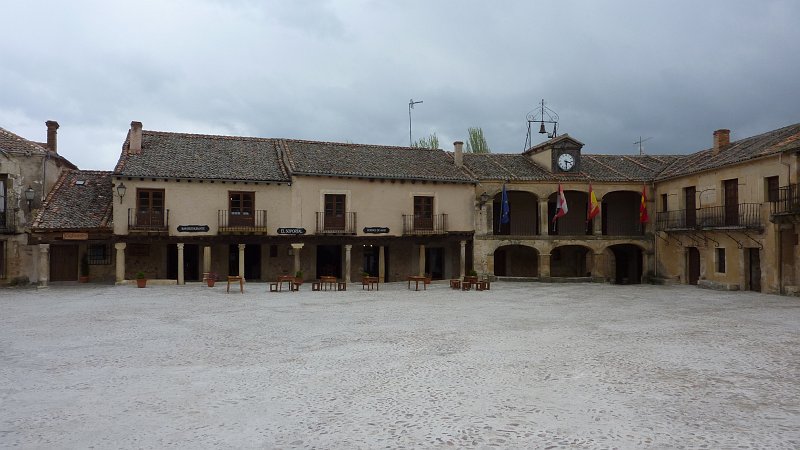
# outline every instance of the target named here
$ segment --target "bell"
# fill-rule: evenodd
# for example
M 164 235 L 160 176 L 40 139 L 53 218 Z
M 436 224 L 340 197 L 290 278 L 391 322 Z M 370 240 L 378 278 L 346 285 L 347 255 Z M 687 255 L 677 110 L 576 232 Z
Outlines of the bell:
M 540 127 L 539 133 L 542 134 L 546 134 L 547 132 L 545 128 L 545 126 L 543 122 L 541 122 Z

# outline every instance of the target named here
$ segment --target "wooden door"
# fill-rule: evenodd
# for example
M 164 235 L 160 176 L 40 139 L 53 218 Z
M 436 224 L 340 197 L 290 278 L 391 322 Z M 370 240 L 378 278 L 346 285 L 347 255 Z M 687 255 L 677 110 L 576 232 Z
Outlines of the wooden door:
M 137 189 L 137 226 L 152 227 L 164 227 L 164 189 Z
M 324 200 L 324 230 L 345 230 L 346 196 L 343 194 L 326 194 Z
M 433 230 L 433 197 L 429 196 L 414 196 L 414 229 L 419 230 Z
M 77 281 L 78 277 L 78 245 L 54 245 L 50 247 L 50 281 Z
M 697 285 L 700 275 L 700 255 L 698 249 L 694 247 L 689 247 L 687 254 L 687 280 L 689 284 L 693 285 Z
M 229 226 L 236 227 L 250 227 L 254 226 L 254 192 L 229 192 Z
M 761 292 L 761 277 L 760 256 L 759 249 L 755 248 L 747 248 L 749 268 L 748 275 L 749 280 L 748 284 L 751 291 Z
M 696 225 L 696 188 L 693 186 L 684 188 L 685 206 L 685 224 L 686 228 L 694 228 Z
M 724 202 L 725 226 L 739 225 L 738 197 L 738 179 L 724 180 Z

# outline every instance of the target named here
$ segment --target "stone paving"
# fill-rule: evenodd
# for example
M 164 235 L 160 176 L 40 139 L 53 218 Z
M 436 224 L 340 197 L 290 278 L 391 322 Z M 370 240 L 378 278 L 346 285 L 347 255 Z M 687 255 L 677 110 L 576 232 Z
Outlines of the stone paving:
M 742 292 L 714 292 L 687 286 L 619 286 L 589 284 L 495 283 L 489 292 L 458 292 L 438 283 L 421 292 L 407 291 L 404 282 L 381 285 L 381 291 L 311 292 L 308 284 L 298 293 L 269 293 L 267 284 L 249 283 L 244 294 L 225 294 L 224 286 L 157 286 L 139 289 L 129 286 L 56 286 L 44 290 L 0 289 L 0 448 L 208 448 L 710 448 L 800 448 L 800 299 Z

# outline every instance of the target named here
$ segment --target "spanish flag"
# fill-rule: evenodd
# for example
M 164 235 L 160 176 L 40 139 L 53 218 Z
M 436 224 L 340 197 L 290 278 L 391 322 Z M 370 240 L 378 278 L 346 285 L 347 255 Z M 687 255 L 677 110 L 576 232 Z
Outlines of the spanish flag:
M 639 215 L 639 219 L 640 223 L 645 223 L 649 221 L 649 218 L 646 205 L 646 185 L 644 185 L 642 190 L 640 208 Z
M 589 201 L 587 215 L 587 222 L 591 220 L 600 213 L 600 205 L 598 202 L 592 187 L 590 183 L 589 188 Z

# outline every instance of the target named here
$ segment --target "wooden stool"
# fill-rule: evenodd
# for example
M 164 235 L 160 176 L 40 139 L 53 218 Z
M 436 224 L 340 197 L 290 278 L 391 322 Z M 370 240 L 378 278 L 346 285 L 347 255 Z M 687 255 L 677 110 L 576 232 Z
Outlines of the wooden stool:
M 320 291 L 321 289 L 321 284 L 319 281 L 315 281 L 313 282 L 312 283 L 312 291 Z
M 272 292 L 278 292 L 278 283 L 276 282 L 271 282 L 269 288 L 271 293 Z
M 243 295 L 244 291 L 244 278 L 241 276 L 228 276 L 227 279 L 227 285 L 226 292 L 229 293 L 230 291 L 230 286 L 232 281 L 234 282 L 238 281 L 240 286 L 240 291 Z
M 450 285 L 451 289 L 459 290 L 461 287 L 461 281 L 457 279 L 451 279 L 450 281 Z
M 337 290 L 342 291 L 346 291 L 347 285 L 347 283 L 345 282 L 338 282 L 337 285 Z

